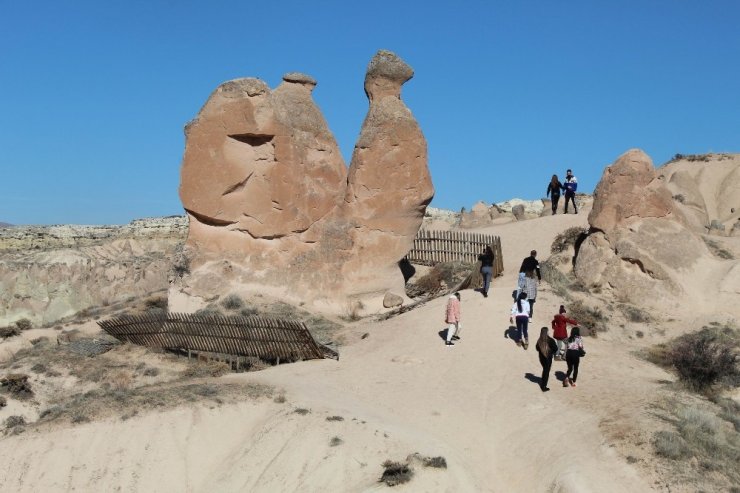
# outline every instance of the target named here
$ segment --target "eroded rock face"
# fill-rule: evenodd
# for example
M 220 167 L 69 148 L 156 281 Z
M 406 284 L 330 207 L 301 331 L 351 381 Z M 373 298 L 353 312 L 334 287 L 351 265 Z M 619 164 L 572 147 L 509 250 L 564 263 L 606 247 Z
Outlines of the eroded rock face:
M 672 200 L 670 192 L 664 187 L 662 181 L 656 179 L 657 175 L 651 159 L 640 149 L 631 149 L 621 156 L 611 166 L 607 167 L 594 193 L 593 209 L 589 215 L 589 222 L 592 227 L 609 234 L 617 225 L 634 218 L 658 218 L 668 216 L 672 211 Z
M 706 203 L 704 195 L 714 197 L 727 188 L 720 181 L 714 180 L 716 190 L 699 193 L 702 184 L 689 180 L 690 170 L 680 167 L 671 169 L 669 175 L 664 168 L 655 170 L 649 157 L 641 151 L 633 149 L 619 157 L 614 164 L 606 168 L 596 189 L 592 211 L 588 217 L 592 232 L 580 246 L 575 265 L 576 276 L 587 286 L 613 291 L 618 298 L 641 306 L 658 305 L 680 309 L 685 299 L 702 302 L 705 307 L 718 306 L 721 311 L 728 306 L 729 296 L 739 294 L 726 287 L 734 284 L 727 282 L 727 276 L 737 268 L 730 264 L 737 261 L 719 258 L 711 253 L 698 231 L 691 226 L 694 222 L 681 208 L 671 193 L 684 192 L 680 200 L 691 204 Z M 676 189 L 681 182 L 688 188 Z
M 301 300 L 322 299 L 342 306 L 348 298 L 382 296 L 388 289 L 403 293 L 403 278 L 396 264 L 409 250 L 434 192 L 427 164 L 427 145 L 418 124 L 400 98 L 401 86 L 414 75 L 412 69 L 393 53 L 380 50 L 370 62 L 364 84 L 370 107 L 347 171 L 335 140 L 310 94 L 317 83 L 311 77 L 296 73 L 285 74 L 282 84 L 272 92 L 264 82 L 251 78 L 227 82 L 214 91 L 195 120 L 186 127 L 187 143 L 182 167 L 180 195 L 191 222 L 187 244 L 193 272 L 174 289 L 190 296 L 205 298 L 240 289 L 248 284 L 270 286 Z

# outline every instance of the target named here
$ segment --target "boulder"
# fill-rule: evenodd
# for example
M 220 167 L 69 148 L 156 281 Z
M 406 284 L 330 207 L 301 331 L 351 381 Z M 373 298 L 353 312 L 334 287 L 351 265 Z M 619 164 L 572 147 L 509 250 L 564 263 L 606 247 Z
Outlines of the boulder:
M 337 312 L 350 299 L 371 298 L 380 301 L 387 290 L 403 291 L 403 278 L 397 263 L 409 251 L 434 192 L 427 164 L 427 145 L 419 126 L 400 97 L 401 86 L 414 75 L 412 69 L 392 52 L 379 51 L 369 63 L 364 86 L 370 105 L 347 171 L 334 138 L 311 95 L 316 83 L 312 77 L 294 72 L 284 75 L 282 84 L 273 91 L 262 81 L 251 77 L 222 83 L 211 95 L 196 118 L 186 126 L 186 145 L 181 174 L 180 197 L 191 221 L 185 251 L 191 271 L 175 282 L 170 291 L 171 299 L 180 300 L 170 309 L 191 309 L 198 304 L 181 302 L 184 297 L 210 297 L 250 287 L 267 290 L 302 301 L 322 301 L 321 305 Z
M 386 292 L 386 293 L 383 299 L 383 308 L 392 308 L 400 306 L 403 304 L 403 298 L 400 296 L 390 292 Z
M 518 204 L 512 207 L 512 213 L 517 220 L 518 221 L 520 221 L 526 219 L 525 214 L 525 208 L 523 204 Z

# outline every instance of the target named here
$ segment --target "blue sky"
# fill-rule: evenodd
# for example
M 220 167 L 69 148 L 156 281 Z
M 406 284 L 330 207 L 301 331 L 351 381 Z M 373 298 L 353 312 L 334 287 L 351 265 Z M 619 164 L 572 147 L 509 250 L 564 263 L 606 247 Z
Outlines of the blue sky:
M 319 80 L 314 95 L 348 162 L 368 106 L 362 84 L 367 63 L 378 48 L 394 51 L 415 69 L 415 77 L 404 86 L 403 98 L 420 123 L 429 144 L 430 167 L 436 191 L 432 206 L 455 209 L 483 200 L 490 203 L 517 197 L 535 199 L 543 196 L 550 176 L 573 167 L 581 191 L 592 192 L 604 168 L 630 147 L 643 148 L 658 166 L 677 153 L 740 152 L 740 1 L 645 0 L 601 2 L 581 0 L 463 1 L 294 1 L 272 2 L 218 1 L 0 1 L 0 220 L 16 224 L 125 223 L 135 218 L 183 213 L 177 192 L 184 141 L 183 125 L 195 116 L 212 90 L 221 82 L 240 77 L 260 77 L 276 88 L 284 72 L 301 71 Z

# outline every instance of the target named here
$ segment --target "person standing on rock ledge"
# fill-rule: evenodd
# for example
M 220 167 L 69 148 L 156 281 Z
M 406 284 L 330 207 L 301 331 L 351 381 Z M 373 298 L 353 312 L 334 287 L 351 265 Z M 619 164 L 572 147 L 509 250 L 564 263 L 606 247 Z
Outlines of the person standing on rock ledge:
M 569 199 L 573 204 L 575 214 L 578 214 L 577 206 L 575 202 L 575 195 L 577 188 L 577 178 L 572 174 L 572 170 L 568 169 L 566 173 L 566 177 L 565 182 L 563 186 L 563 190 L 565 191 L 565 200 L 564 213 L 567 214 L 568 212 L 568 205 Z
M 561 191 L 564 187 L 562 183 L 558 179 L 557 175 L 553 174 L 551 180 L 548 186 L 546 196 L 549 196 L 551 198 L 552 208 L 552 214 L 555 215 L 556 214 Z

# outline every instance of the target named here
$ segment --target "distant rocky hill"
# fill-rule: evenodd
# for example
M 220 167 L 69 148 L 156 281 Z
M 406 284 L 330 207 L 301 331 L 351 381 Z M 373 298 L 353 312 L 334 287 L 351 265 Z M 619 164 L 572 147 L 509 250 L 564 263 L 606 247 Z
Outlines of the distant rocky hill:
M 90 226 L 68 225 L 46 226 L 20 226 L 0 230 L 0 297 L 0 327 L 22 318 L 28 318 L 36 325 L 49 324 L 87 308 L 123 301 L 167 289 L 172 263 L 187 235 L 187 219 L 182 216 L 141 219 L 122 226 Z
M 6 228 L 13 227 L 13 225 L 9 223 L 4 222 L 0 222 L 0 228 Z

